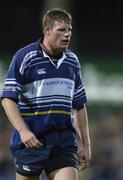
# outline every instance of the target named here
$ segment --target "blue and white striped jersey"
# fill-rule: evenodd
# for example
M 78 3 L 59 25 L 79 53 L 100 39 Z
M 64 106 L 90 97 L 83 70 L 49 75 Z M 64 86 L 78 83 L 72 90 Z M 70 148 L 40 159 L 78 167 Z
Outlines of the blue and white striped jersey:
M 39 138 L 45 131 L 49 125 L 54 125 L 59 128 L 65 128 L 66 124 L 70 124 L 68 125 L 73 128 L 72 111 L 74 107 L 76 109 L 87 102 L 85 90 L 81 79 L 80 72 L 80 65 L 76 55 L 67 49 L 63 52 L 63 56 L 58 61 L 57 65 L 53 63 L 49 56 L 41 49 L 39 48 L 40 40 L 38 42 L 30 44 L 16 52 L 10 65 L 3 89 L 2 98 L 8 97 L 14 99 L 18 104 L 19 109 L 22 116 L 28 128 Z M 22 143 L 20 139 L 19 134 L 15 129 L 12 140 L 12 145 L 15 147 Z

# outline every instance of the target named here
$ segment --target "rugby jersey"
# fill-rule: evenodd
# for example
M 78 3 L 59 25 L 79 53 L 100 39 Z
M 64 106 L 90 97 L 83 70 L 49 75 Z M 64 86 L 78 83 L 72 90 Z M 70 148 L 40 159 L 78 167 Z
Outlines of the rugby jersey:
M 18 104 L 19 109 L 22 116 L 28 128 L 40 139 L 40 138 L 47 128 L 47 127 L 54 126 L 59 129 L 61 128 L 65 128 L 67 123 L 68 127 L 73 127 L 72 111 L 74 108 L 76 109 L 87 102 L 85 90 L 81 77 L 80 72 L 80 65 L 79 61 L 74 53 L 67 49 L 64 50 L 63 55 L 59 60 L 57 64 L 54 64 L 48 55 L 43 51 L 39 45 L 41 42 L 41 40 L 36 41 L 38 42 L 32 43 L 21 49 L 17 51 L 13 58 L 9 68 L 7 76 L 4 85 L 2 96 L 2 98 L 6 98 L 5 97 L 14 99 Z M 11 142 L 13 147 L 16 147 L 22 143 L 19 134 L 15 128 Z

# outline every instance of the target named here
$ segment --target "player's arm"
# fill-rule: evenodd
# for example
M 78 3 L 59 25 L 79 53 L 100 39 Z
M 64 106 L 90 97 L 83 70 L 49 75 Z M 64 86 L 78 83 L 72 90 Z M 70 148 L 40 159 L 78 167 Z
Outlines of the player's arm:
M 77 131 L 80 138 L 80 144 L 79 159 L 81 168 L 84 168 L 88 166 L 89 164 L 89 162 L 91 158 L 91 153 L 90 140 L 89 131 L 88 118 L 86 109 L 85 104 L 81 109 L 77 110 L 74 111 L 74 115 L 75 127 Z
M 2 101 L 2 105 L 4 109 L 9 120 L 13 126 L 20 134 L 21 139 L 23 143 L 24 143 L 27 148 L 29 148 L 38 147 L 42 145 L 40 142 L 35 136 L 26 126 L 23 119 L 22 119 L 17 103 L 13 100 L 9 98 L 3 98 Z

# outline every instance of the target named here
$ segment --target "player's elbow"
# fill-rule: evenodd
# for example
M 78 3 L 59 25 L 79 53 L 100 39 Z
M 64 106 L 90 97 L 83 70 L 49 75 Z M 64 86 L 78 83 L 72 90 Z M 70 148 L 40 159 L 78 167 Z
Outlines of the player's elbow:
M 2 98 L 1 103 L 3 107 L 4 109 L 7 103 L 9 98 Z
M 6 108 L 6 106 L 11 104 L 15 102 L 13 99 L 7 98 L 2 98 L 1 103 L 4 109 Z

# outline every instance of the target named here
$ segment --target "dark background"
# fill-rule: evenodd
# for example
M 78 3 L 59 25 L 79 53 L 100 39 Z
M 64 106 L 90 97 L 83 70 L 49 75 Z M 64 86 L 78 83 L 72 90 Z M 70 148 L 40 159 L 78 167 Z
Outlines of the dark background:
M 123 30 L 123 5 L 122 1 L 98 1 L 78 0 L 76 1 L 74 0 L 70 2 L 69 9 L 73 17 L 73 25 L 74 39 L 75 45 L 73 44 L 74 49 L 78 52 L 78 48 L 82 53 L 122 53 L 123 45 L 123 34 L 122 36 Z M 18 49 L 24 45 L 36 40 L 41 36 L 41 18 L 46 2 L 45 0 L 36 0 L 36 2 L 32 0 L 21 0 L 17 1 L 3 1 L 0 5 L 0 53 L 4 54 L 13 53 Z

